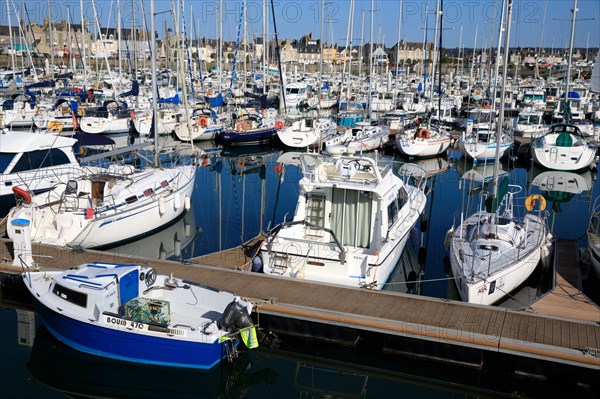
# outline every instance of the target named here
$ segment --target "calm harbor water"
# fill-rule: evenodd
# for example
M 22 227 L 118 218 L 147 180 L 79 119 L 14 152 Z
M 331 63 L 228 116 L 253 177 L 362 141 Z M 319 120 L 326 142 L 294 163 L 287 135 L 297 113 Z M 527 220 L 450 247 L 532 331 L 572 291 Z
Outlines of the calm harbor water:
M 84 355 L 68 348 L 56 341 L 43 329 L 36 329 L 31 313 L 6 307 L 0 309 L 0 347 L 6 360 L 0 366 L 5 384 L 3 391 L 14 398 L 110 397 L 271 398 L 384 398 L 413 397 L 438 398 L 492 397 L 512 394 L 501 389 L 493 392 L 479 386 L 475 380 L 472 384 L 458 383 L 450 377 L 444 378 L 425 367 L 406 372 L 407 359 L 400 359 L 396 372 L 382 372 L 351 362 L 329 362 L 300 355 L 292 350 L 287 352 L 263 350 L 244 355 L 233 364 L 226 363 L 207 373 L 137 366 Z M 293 217 L 301 173 L 295 161 L 298 154 L 271 147 L 249 147 L 223 150 L 220 155 L 213 154 L 199 163 L 191 212 L 159 233 L 113 249 L 117 253 L 168 259 L 185 259 L 236 246 L 275 224 Z M 426 229 L 422 232 L 415 231 L 398 268 L 398 274 L 416 266 L 420 272 L 420 282 L 410 287 L 392 282 L 385 289 L 442 298 L 457 299 L 457 293 L 444 261 L 447 254 L 444 244 L 445 234 L 460 210 L 468 204 L 468 191 L 478 190 L 469 182 L 474 178 L 487 179 L 492 173 L 489 167 L 467 163 L 450 153 L 448 157 L 417 162 L 428 174 L 428 197 Z M 547 200 L 549 223 L 555 238 L 583 240 L 594 201 L 600 194 L 594 175 L 590 172 L 566 175 L 540 170 L 526 163 L 518 166 L 504 163 L 503 168 L 511 183 L 522 187 L 516 209 L 522 212 L 525 196 L 540 192 Z M 500 306 L 520 308 L 548 289 L 549 273 L 538 269 L 521 289 Z M 396 157 L 396 168 L 406 161 Z M 283 164 L 283 173 L 278 167 Z

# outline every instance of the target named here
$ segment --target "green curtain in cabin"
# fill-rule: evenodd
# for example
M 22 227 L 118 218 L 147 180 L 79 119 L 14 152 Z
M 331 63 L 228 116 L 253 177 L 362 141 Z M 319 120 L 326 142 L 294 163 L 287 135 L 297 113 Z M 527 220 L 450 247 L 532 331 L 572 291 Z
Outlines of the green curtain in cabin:
M 360 192 L 356 190 L 350 190 L 334 188 L 332 195 L 332 210 L 331 227 L 335 234 L 343 245 L 365 247 L 369 247 L 371 231 L 371 222 L 372 200 L 370 192 Z

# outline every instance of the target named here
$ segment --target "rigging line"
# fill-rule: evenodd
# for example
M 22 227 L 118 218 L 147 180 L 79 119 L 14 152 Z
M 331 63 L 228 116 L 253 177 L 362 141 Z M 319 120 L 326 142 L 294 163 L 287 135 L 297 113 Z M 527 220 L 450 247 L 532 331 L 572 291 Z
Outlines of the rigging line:
M 418 279 L 419 283 L 426 282 L 434 282 L 443 281 L 456 280 L 460 278 L 454 277 L 445 277 L 447 278 L 427 279 Z M 414 281 L 405 281 L 401 282 L 387 283 L 386 286 L 403 285 L 405 285 L 415 283 Z

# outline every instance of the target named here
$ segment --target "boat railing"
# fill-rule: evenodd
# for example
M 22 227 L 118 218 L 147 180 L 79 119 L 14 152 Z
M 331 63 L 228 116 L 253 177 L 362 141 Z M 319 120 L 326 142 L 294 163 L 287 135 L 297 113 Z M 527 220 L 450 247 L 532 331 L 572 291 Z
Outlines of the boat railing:
M 346 251 L 340 242 L 335 234 L 331 229 L 314 224 L 309 222 L 305 220 L 296 220 L 298 221 L 293 221 L 281 223 L 276 226 L 267 233 L 268 237 L 270 238 L 268 243 L 267 248 L 269 255 L 270 255 L 272 251 L 272 247 L 275 240 L 282 228 L 301 224 L 306 226 L 312 229 L 326 231 L 324 232 L 330 233 L 336 245 L 339 249 L 340 253 L 339 259 L 341 264 L 345 264 L 346 260 Z

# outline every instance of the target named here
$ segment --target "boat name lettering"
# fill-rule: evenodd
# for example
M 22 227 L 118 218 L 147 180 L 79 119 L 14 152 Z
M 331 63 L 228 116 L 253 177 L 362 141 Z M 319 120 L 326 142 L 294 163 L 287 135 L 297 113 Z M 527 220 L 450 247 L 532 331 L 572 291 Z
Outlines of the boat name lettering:
M 132 328 L 138 329 L 142 329 L 144 328 L 144 324 L 139 322 L 133 321 L 127 322 L 126 320 L 114 317 L 108 317 L 106 318 L 107 323 L 116 324 L 122 326 L 126 326 Z

